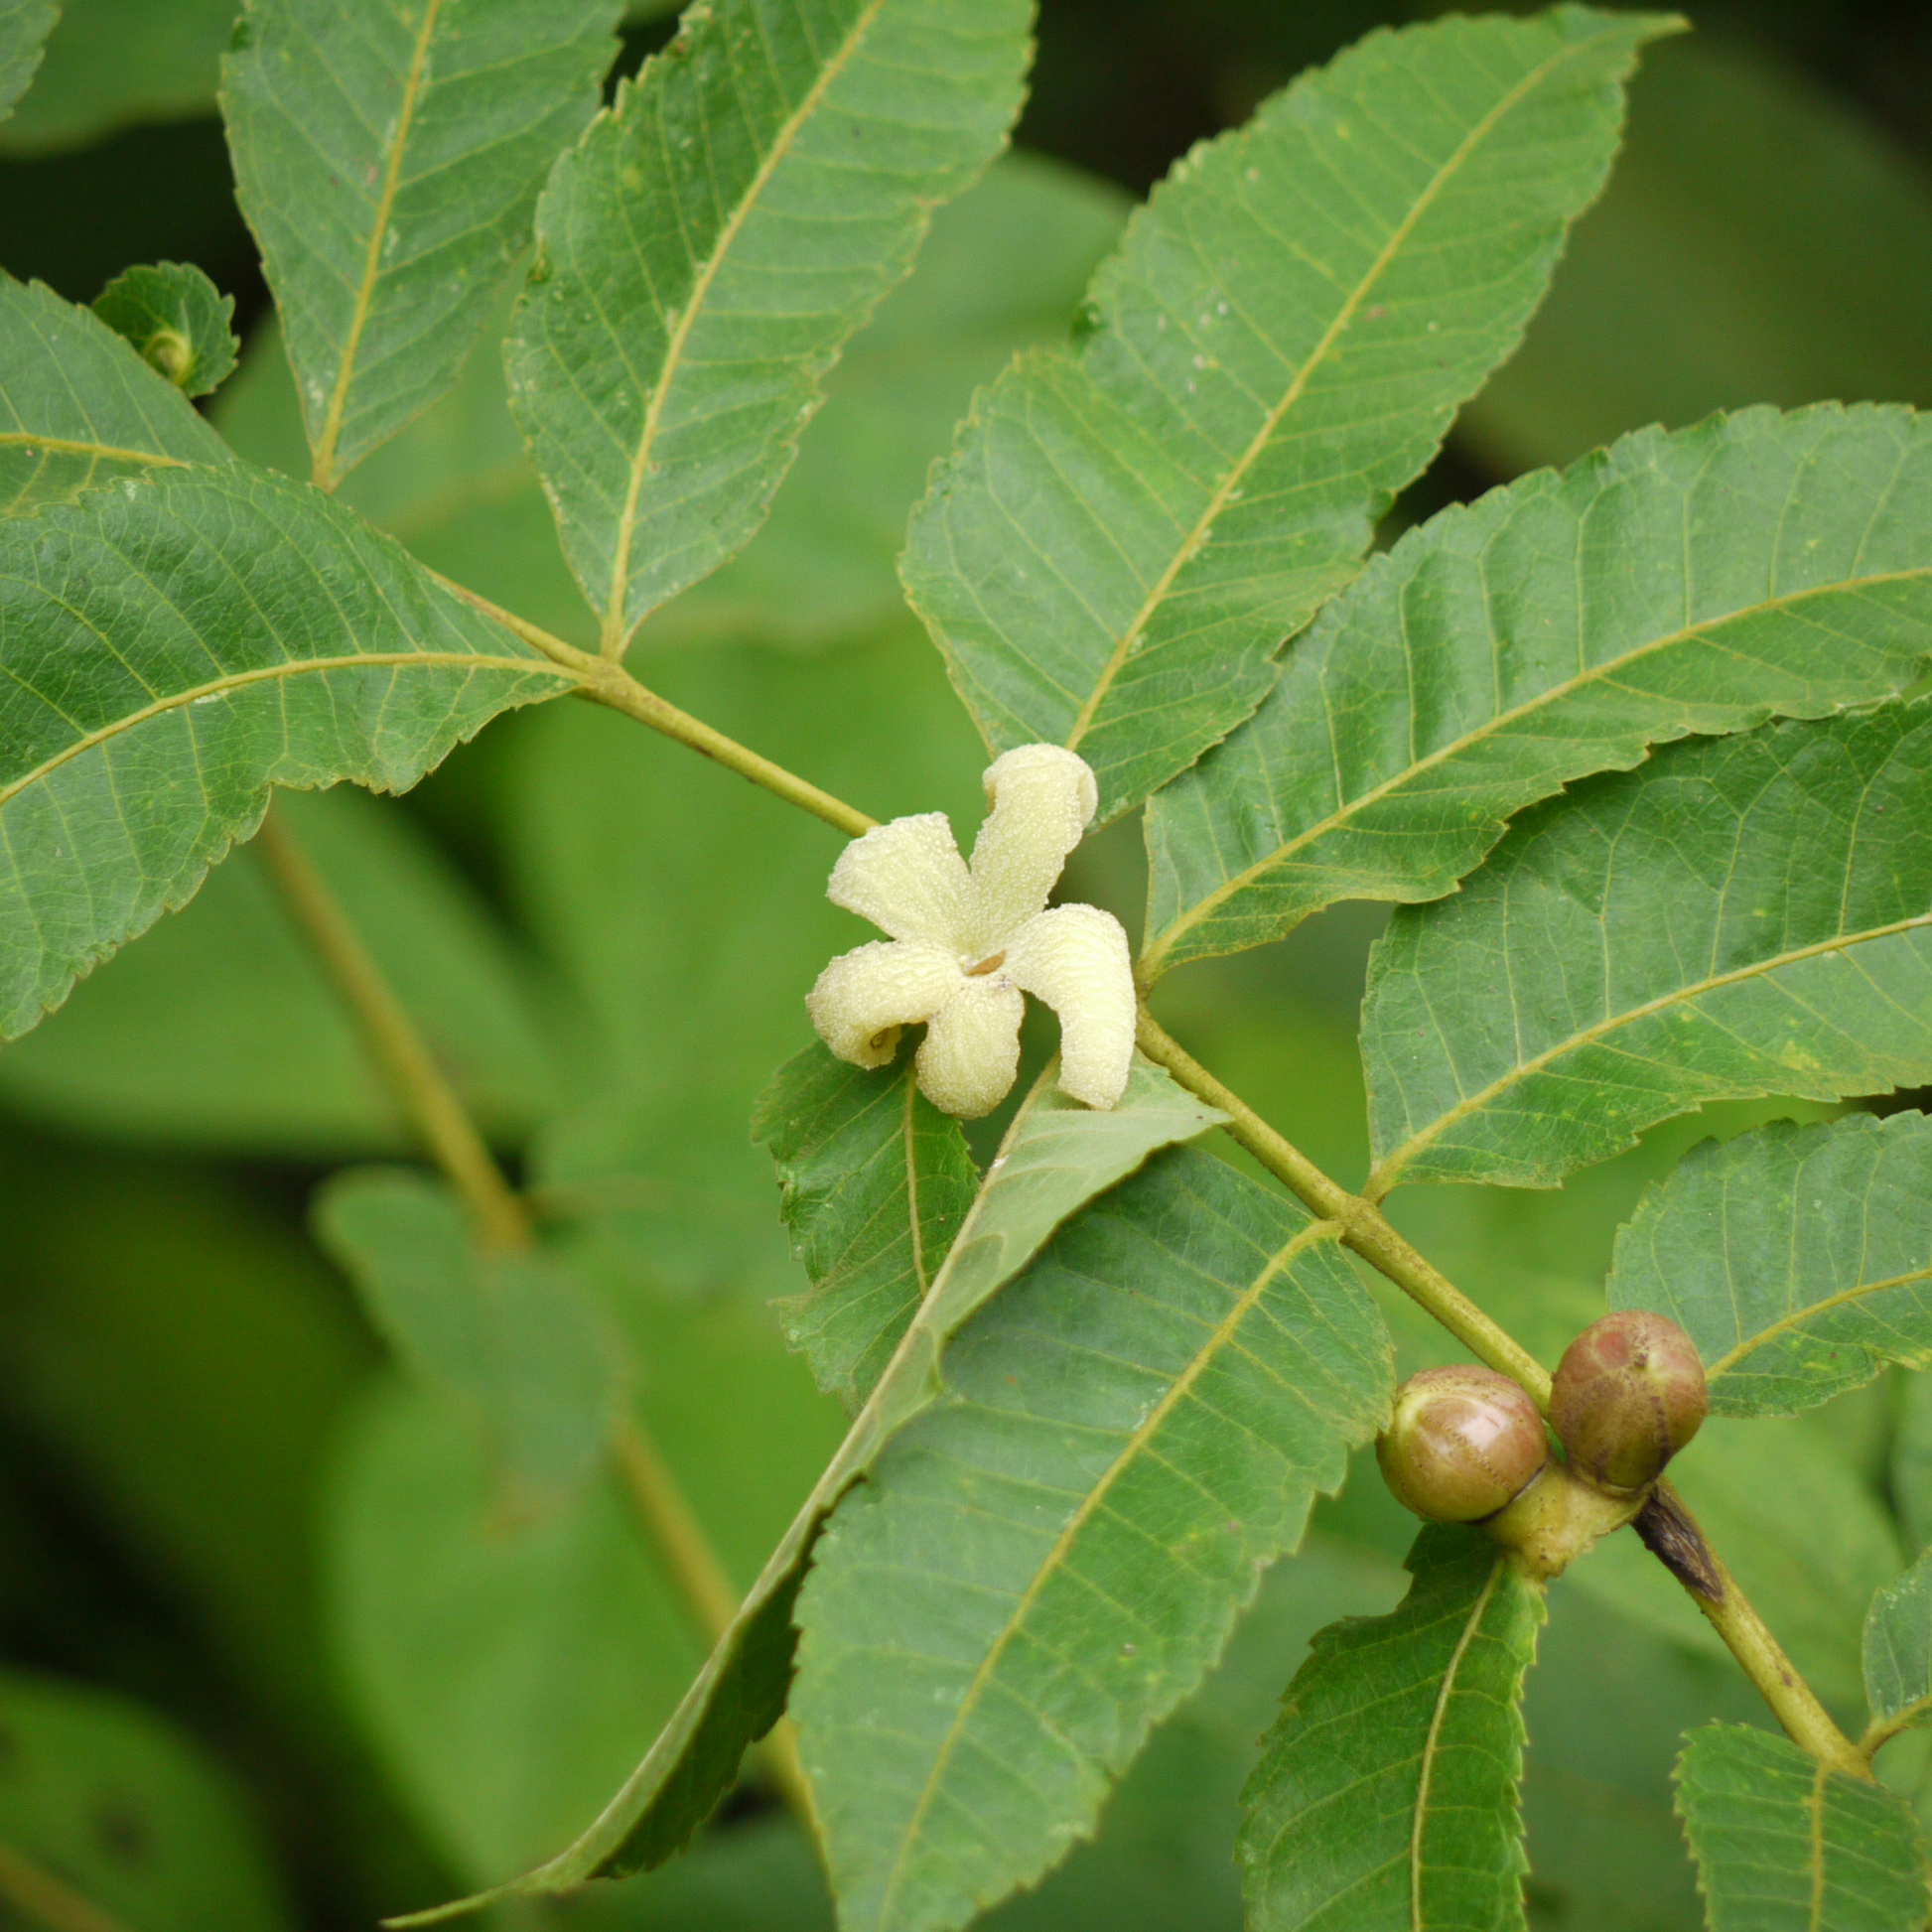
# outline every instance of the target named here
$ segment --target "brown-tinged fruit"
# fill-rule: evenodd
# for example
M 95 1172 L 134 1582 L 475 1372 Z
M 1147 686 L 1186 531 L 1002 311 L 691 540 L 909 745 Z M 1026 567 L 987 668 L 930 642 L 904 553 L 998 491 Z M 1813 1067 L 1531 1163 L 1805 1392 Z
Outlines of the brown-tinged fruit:
M 1628 1309 L 1599 1319 L 1574 1338 L 1554 1376 L 1549 1419 L 1576 1472 L 1612 1493 L 1632 1494 L 1656 1479 L 1673 1455 L 1695 1436 L 1709 1409 L 1705 1370 L 1689 1335 L 1665 1316 Z
M 1533 1403 L 1518 1385 L 1489 1368 L 1452 1366 L 1418 1372 L 1397 1391 L 1390 1428 L 1378 1439 L 1377 1456 L 1389 1488 L 1406 1507 L 1427 1521 L 1473 1522 L 1502 1509 L 1544 1466 L 1548 1451 L 1543 1423 Z

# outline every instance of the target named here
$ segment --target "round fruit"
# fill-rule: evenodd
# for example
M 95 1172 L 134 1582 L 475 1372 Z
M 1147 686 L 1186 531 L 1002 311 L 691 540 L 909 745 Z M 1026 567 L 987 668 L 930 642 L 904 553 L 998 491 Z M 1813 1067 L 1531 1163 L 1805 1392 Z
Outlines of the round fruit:
M 1693 1438 L 1708 1412 L 1707 1378 L 1696 1348 L 1684 1330 L 1665 1316 L 1627 1309 L 1604 1317 L 1580 1333 L 1565 1352 L 1553 1381 L 1550 1420 L 1575 1471 L 1608 1491 L 1631 1493 L 1656 1479 L 1672 1456 Z
M 1529 1397 L 1513 1381 L 1487 1368 L 1454 1366 L 1426 1370 L 1410 1378 L 1397 1392 L 1391 1424 L 1377 1443 L 1378 1460 L 1391 1491 L 1412 1512 L 1431 1521 L 1476 1521 L 1504 1507 L 1545 1466 L 1547 1442 L 1542 1421 Z

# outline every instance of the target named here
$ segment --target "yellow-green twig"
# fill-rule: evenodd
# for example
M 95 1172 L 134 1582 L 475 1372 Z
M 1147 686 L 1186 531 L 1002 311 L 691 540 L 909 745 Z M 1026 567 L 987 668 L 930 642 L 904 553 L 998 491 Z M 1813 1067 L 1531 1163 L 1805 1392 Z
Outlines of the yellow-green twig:
M 1335 1182 L 1187 1052 L 1143 1008 L 1137 1033 L 1141 1049 L 1195 1094 L 1229 1115 L 1229 1133 L 1321 1218 L 1341 1223 L 1345 1243 L 1404 1291 L 1482 1361 L 1518 1382 L 1547 1411 L 1550 1391 L 1550 1374 L 1513 1337 L 1459 1291 L 1390 1225 L 1376 1207 Z
M 438 578 L 450 591 L 578 677 L 580 694 L 649 726 L 856 838 L 879 822 L 685 712 L 644 687 L 619 661 L 581 650 L 449 579 Z
M 360 1031 L 371 1057 L 435 1161 L 463 1196 L 483 1237 L 493 1245 L 514 1249 L 531 1239 L 529 1214 L 503 1177 L 483 1138 L 348 917 L 277 808 L 271 805 L 254 843 L 297 927 L 309 943 Z

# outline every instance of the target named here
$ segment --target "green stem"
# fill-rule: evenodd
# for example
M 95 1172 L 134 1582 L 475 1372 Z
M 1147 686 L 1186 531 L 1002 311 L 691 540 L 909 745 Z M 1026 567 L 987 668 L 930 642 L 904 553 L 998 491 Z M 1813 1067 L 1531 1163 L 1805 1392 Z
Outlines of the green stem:
M 451 592 L 577 676 L 581 694 L 632 718 L 721 764 L 855 838 L 879 822 L 650 692 L 617 661 L 581 650 L 448 579 L 438 578 Z
M 1859 1751 L 1867 1763 L 1883 1745 L 1921 1721 L 1932 1709 L 1932 1696 L 1915 1701 L 1890 1718 L 1872 1721 L 1859 1742 Z
M 527 1248 L 534 1238 L 529 1208 L 504 1177 L 478 1127 L 338 900 L 280 814 L 271 805 L 256 842 L 292 915 L 359 1027 L 372 1058 L 405 1108 L 431 1156 L 466 1201 L 481 1239 L 508 1251 Z M 633 1416 L 619 1422 L 611 1444 L 614 1461 L 647 1539 L 656 1551 L 700 1640 L 710 1649 L 734 1616 L 739 1602 L 728 1576 L 663 1457 Z M 809 1830 L 816 1830 L 809 1789 L 788 1725 L 766 1740 L 764 1757 L 772 1782 Z
M 127 1928 L 62 1879 L 5 1843 L 0 1843 L 0 1900 L 51 1932 L 129 1932 Z
M 1517 1382 L 1547 1413 L 1552 1378 L 1537 1360 L 1395 1231 L 1376 1205 L 1342 1188 L 1182 1048 L 1143 1007 L 1137 1032 L 1140 1048 L 1192 1092 L 1230 1116 L 1229 1133 L 1321 1218 L 1341 1224 L 1344 1243 L 1400 1288 L 1482 1361 Z M 1794 1741 L 1832 1768 L 1856 1776 L 1869 1776 L 1867 1763 L 1831 1718 L 1706 1541 L 1679 1497 L 1660 1484 L 1679 1523 L 1705 1557 L 1714 1586 L 1704 1589 L 1673 1570 Z
M 1388 1223 L 1378 1208 L 1335 1182 L 1179 1045 L 1143 1007 L 1139 1018 L 1138 1042 L 1145 1055 L 1167 1068 L 1185 1087 L 1230 1116 L 1229 1132 L 1320 1218 L 1341 1223 L 1344 1242 L 1411 1297 L 1479 1359 L 1520 1384 L 1546 1412 L 1552 1381 L 1540 1363 L 1497 1323 L 1472 1303 Z

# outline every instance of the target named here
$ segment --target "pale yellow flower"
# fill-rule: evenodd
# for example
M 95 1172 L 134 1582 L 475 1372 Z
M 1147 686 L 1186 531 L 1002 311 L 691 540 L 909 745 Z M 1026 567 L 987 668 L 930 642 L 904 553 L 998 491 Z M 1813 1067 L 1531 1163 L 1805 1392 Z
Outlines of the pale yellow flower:
M 811 1021 L 835 1055 L 860 1066 L 881 1066 L 894 1058 L 902 1027 L 923 1022 L 927 1032 L 915 1058 L 919 1086 L 935 1107 L 971 1119 L 988 1113 L 1010 1091 L 1017 1067 L 1024 992 L 1045 1001 L 1061 1021 L 1061 1090 L 1095 1108 L 1112 1108 L 1125 1090 L 1134 1047 L 1135 996 L 1127 937 L 1114 915 L 1084 903 L 1045 909 L 1048 896 L 1097 807 L 1092 770 L 1076 754 L 1050 745 L 1033 745 L 1005 753 L 984 774 L 990 809 L 967 866 L 943 813 L 907 816 L 874 828 L 848 846 L 831 875 L 827 897 L 891 934 L 831 961 L 806 999 Z

